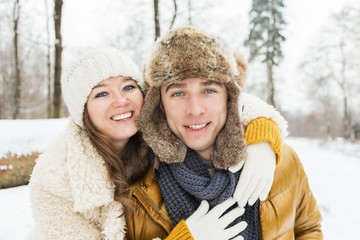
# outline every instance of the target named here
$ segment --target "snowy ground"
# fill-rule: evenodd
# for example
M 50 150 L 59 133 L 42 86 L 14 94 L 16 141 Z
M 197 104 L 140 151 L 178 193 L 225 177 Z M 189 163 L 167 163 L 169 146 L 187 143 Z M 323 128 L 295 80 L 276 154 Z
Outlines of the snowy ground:
M 360 209 L 358 201 L 360 198 L 360 193 L 359 189 L 360 183 L 360 144 L 349 143 L 339 140 L 325 144 L 315 140 L 294 138 L 290 138 L 285 141 L 295 149 L 303 163 L 304 167 L 309 179 L 310 185 L 317 200 L 324 219 L 322 224 L 325 237 L 326 240 L 337 239 L 355 239 L 359 237 L 358 228 L 360 225 Z M 66 126 L 67 119 L 60 119 L 56 120 L 0 120 L 0 132 L 2 136 L 0 139 L 0 157 L 9 151 L 20 154 L 28 153 L 32 151 L 43 151 L 51 139 Z M 27 186 L 13 188 L 0 190 L 0 240 L 16 240 L 25 239 L 33 224 L 30 206 Z

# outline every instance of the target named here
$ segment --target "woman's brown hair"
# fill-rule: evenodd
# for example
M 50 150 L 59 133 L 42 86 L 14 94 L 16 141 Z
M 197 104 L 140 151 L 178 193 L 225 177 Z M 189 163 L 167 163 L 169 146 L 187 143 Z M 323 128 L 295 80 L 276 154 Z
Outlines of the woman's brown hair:
M 85 104 L 83 121 L 91 141 L 99 154 L 103 159 L 107 168 L 109 175 L 115 186 L 115 194 L 114 199 L 122 204 L 125 209 L 131 209 L 131 203 L 127 196 L 127 193 L 130 183 L 138 179 L 145 174 L 146 167 L 148 166 L 148 149 L 139 132 L 132 136 L 124 148 L 120 153 L 116 150 L 115 146 L 110 139 L 98 130 L 91 121 Z

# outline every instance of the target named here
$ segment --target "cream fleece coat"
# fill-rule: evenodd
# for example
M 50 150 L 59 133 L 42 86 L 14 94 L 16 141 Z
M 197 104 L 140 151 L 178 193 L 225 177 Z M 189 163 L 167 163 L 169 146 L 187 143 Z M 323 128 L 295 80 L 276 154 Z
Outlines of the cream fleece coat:
M 124 216 L 119 217 L 123 212 L 121 204 L 114 201 L 114 186 L 108 176 L 104 162 L 91 143 L 86 132 L 80 128 L 70 119 L 68 126 L 49 146 L 45 152 L 38 159 L 29 184 L 33 216 L 35 227 L 30 239 L 50 239 L 63 240 L 68 239 L 105 240 L 123 239 L 126 229 Z M 253 95 L 242 93 L 242 101 L 244 108 L 241 117 L 242 123 L 246 125 L 252 120 L 262 116 L 272 119 L 279 127 L 283 137 L 287 136 L 287 124 L 284 118 L 272 107 Z
M 125 236 L 125 221 L 124 216 L 120 217 L 123 212 L 122 205 L 114 200 L 114 186 L 109 177 L 104 162 L 91 143 L 86 132 L 80 128 L 70 119 L 68 126 L 50 145 L 46 151 L 40 156 L 33 171 L 29 185 L 33 216 L 35 227 L 31 237 L 33 239 L 54 239 L 58 240 L 67 239 L 85 239 L 89 240 L 102 239 L 112 240 L 121 239 Z
M 275 108 L 254 95 L 248 93 L 242 92 L 240 96 L 239 107 L 239 111 L 241 118 L 241 123 L 246 126 L 253 120 L 257 118 L 262 117 L 268 118 L 275 122 L 278 127 L 279 127 L 283 141 L 288 135 L 288 123 Z

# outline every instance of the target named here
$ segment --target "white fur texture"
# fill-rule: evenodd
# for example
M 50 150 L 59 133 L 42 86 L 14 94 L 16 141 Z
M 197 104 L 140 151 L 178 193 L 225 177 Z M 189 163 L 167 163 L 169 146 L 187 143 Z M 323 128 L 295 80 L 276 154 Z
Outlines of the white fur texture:
M 45 239 L 110 239 L 122 239 L 125 235 L 125 221 L 124 216 L 119 217 L 123 212 L 122 205 L 114 200 L 114 185 L 110 180 L 105 166 L 103 161 L 93 147 L 85 131 L 70 120 L 69 124 L 63 133 L 58 136 L 50 145 L 46 151 L 39 158 L 33 172 L 29 185 L 33 216 L 36 228 L 31 235 L 31 239 L 41 239 L 40 236 Z
M 288 126 L 287 122 L 275 108 L 253 95 L 247 93 L 241 92 L 242 103 L 244 108 L 241 114 L 241 122 L 245 125 L 247 125 L 253 120 L 260 117 L 265 117 L 270 119 L 276 123 L 280 130 L 284 140 L 288 134 Z M 242 106 L 239 105 L 239 113 L 242 109 Z

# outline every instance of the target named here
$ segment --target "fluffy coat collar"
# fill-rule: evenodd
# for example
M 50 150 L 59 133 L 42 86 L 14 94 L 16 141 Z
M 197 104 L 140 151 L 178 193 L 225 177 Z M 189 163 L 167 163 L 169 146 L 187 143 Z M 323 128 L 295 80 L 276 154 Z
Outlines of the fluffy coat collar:
M 78 126 L 71 119 L 66 130 L 67 139 L 66 144 L 67 151 L 66 158 L 66 165 L 69 181 L 74 199 L 74 211 L 84 212 L 90 209 L 106 205 L 114 201 L 114 191 L 115 187 L 109 177 L 104 161 L 93 146 L 86 131 Z
M 104 162 L 93 146 L 85 130 L 82 129 L 70 119 L 66 129 L 52 142 L 44 153 L 39 158 L 33 172 L 29 186 L 33 209 L 33 216 L 35 224 L 34 235 L 33 239 L 41 239 L 42 233 L 46 236 L 61 236 L 71 238 L 83 231 L 83 235 L 77 237 L 83 238 L 94 237 L 95 231 L 105 239 L 123 239 L 125 235 L 126 224 L 125 223 L 124 210 L 122 204 L 114 200 L 114 185 L 110 179 Z M 79 223 L 79 217 L 74 217 L 77 213 L 81 214 L 85 223 Z M 83 229 L 76 229 L 80 226 L 88 226 Z M 72 227 L 72 221 L 78 221 Z M 68 215 L 69 210 L 75 213 Z M 44 205 L 47 210 L 43 210 Z M 39 222 L 40 226 L 36 226 Z

